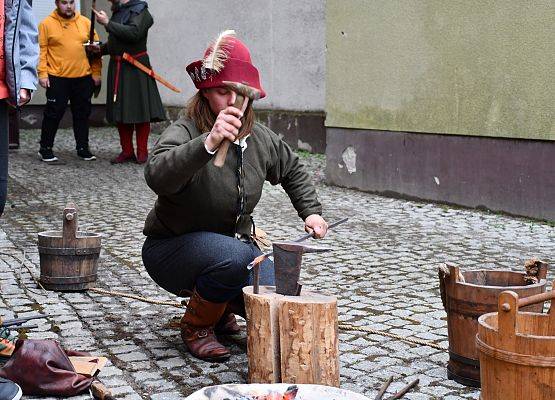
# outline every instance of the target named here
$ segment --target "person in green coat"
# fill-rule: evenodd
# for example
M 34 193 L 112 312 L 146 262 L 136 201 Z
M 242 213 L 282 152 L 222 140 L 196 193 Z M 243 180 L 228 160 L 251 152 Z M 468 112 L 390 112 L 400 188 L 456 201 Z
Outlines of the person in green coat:
M 156 83 L 154 79 L 128 62 L 122 60 L 121 56 L 125 52 L 147 67 L 151 69 L 147 48 L 148 31 L 154 22 L 146 1 L 136 0 L 111 0 L 113 16 L 109 19 L 104 11 L 95 11 L 98 22 L 103 25 L 108 33 L 108 41 L 97 48 L 91 47 L 89 51 L 110 55 L 107 80 L 107 87 L 106 116 L 108 121 L 117 125 L 122 150 L 120 154 L 110 162 L 116 164 L 135 161 L 141 164 L 147 162 L 148 152 L 148 137 L 150 133 L 150 123 L 165 120 L 165 113 Z M 136 157 L 133 146 L 133 134 L 136 130 L 137 152 Z
M 195 61 L 186 68 L 198 91 L 191 99 L 185 109 L 185 115 L 165 130 L 154 147 L 145 168 L 145 180 L 158 197 L 146 220 L 143 233 L 147 236 L 142 251 L 143 262 L 148 273 L 157 284 L 176 295 L 190 298 L 181 321 L 181 337 L 192 355 L 202 360 L 221 361 L 230 357 L 230 351 L 218 341 L 217 335 L 238 333 L 239 329 L 234 314 L 244 315 L 242 304 L 242 288 L 253 283 L 253 276 L 246 266 L 262 253 L 255 243 L 256 235 L 252 214 L 261 196 L 265 181 L 282 186 L 305 226 L 305 230 L 320 239 L 326 235 L 327 223 L 321 215 L 322 208 L 309 175 L 295 152 L 274 132 L 256 121 L 250 101 L 244 112 L 233 106 L 236 94 L 224 85 L 224 81 L 241 82 L 260 91 L 262 98 L 266 95 L 261 85 L 258 71 L 252 63 L 249 50 L 240 40 L 230 35 L 220 35 L 223 57 L 221 70 L 215 73 L 207 70 L 202 60 Z M 273 263 L 267 259 L 260 266 L 260 285 L 274 285 Z M 212 164 L 217 150 L 227 140 L 231 142 L 222 168 Z M 247 135 L 237 139 L 241 127 Z M 207 51 L 205 57 L 215 52 L 212 45 Z

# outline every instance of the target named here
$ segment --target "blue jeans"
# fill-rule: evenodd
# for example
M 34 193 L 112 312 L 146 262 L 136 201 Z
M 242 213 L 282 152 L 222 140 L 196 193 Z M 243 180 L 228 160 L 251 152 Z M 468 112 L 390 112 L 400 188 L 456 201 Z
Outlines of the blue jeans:
M 219 303 L 229 301 L 241 295 L 242 288 L 252 284 L 252 271 L 247 270 L 247 265 L 262 252 L 252 242 L 246 243 L 232 237 L 210 232 L 194 232 L 175 237 L 159 239 L 147 237 L 143 246 L 142 254 L 143 262 L 147 271 L 153 280 L 164 289 L 179 296 L 186 297 L 194 288 L 206 300 Z M 259 284 L 264 285 L 274 285 L 274 277 L 273 264 L 270 260 L 265 260 L 260 267 Z
M 7 193 L 8 167 L 8 146 L 9 138 L 8 107 L 5 100 L 0 100 L 0 216 L 2 215 L 6 203 Z

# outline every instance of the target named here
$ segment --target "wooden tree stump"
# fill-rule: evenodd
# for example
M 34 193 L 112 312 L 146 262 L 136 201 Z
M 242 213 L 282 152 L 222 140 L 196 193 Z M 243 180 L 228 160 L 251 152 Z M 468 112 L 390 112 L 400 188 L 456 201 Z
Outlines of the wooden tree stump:
M 276 294 L 274 287 L 261 286 L 259 294 L 254 294 L 252 286 L 243 288 L 247 318 L 248 377 L 250 383 L 298 383 L 319 384 L 339 387 L 339 359 L 337 325 L 337 299 L 332 296 L 325 296 L 313 291 L 303 290 L 300 296 L 287 296 Z

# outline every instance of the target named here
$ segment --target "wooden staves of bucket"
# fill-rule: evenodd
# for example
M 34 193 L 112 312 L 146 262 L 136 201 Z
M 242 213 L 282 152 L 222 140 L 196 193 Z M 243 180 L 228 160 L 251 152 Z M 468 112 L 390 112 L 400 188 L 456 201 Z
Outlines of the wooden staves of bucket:
M 86 290 L 96 281 L 97 275 L 98 259 L 101 247 L 101 235 L 96 233 L 82 232 L 78 231 L 77 216 L 77 207 L 71 203 L 63 211 L 63 231 L 46 231 L 38 234 L 38 246 L 40 258 L 40 282 L 47 290 L 70 291 Z
M 498 312 L 485 314 L 479 318 L 479 327 L 476 343 L 479 354 L 481 369 L 481 400 L 555 400 L 555 308 L 552 303 L 555 296 L 553 291 L 521 299 L 514 291 L 505 291 L 499 296 Z M 531 304 L 541 304 L 551 299 L 551 307 L 548 314 L 521 312 L 520 309 Z
M 530 276 L 525 273 L 515 272 L 508 270 L 481 270 L 461 272 L 457 266 L 448 265 L 448 271 L 440 267 L 440 287 L 443 304 L 447 313 L 447 319 L 449 342 L 449 360 L 447 368 L 447 377 L 467 386 L 480 387 L 480 369 L 477 350 L 475 344 L 475 339 L 478 329 L 478 317 L 486 313 L 497 311 L 497 300 L 501 292 L 508 290 L 512 290 L 521 296 L 525 297 L 545 292 L 547 268 L 547 264 L 537 260 L 530 260 L 537 265 L 537 283 L 527 285 L 526 281 Z M 542 312 L 543 303 L 528 306 L 525 311 Z

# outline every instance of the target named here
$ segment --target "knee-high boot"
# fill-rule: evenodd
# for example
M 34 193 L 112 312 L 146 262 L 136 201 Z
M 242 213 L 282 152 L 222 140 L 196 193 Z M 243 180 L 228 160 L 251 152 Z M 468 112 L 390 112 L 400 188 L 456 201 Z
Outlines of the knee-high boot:
M 150 131 L 150 125 L 149 121 L 144 123 L 137 123 L 136 126 L 137 155 L 137 163 L 142 164 L 146 162 L 148 157 L 148 139 Z
M 224 361 L 230 357 L 230 351 L 220 343 L 219 343 L 214 333 L 214 326 L 222 316 L 228 303 L 216 303 L 210 302 L 202 298 L 195 290 L 188 303 L 186 311 L 181 320 L 181 337 L 187 347 L 193 356 L 200 359 L 212 361 Z

